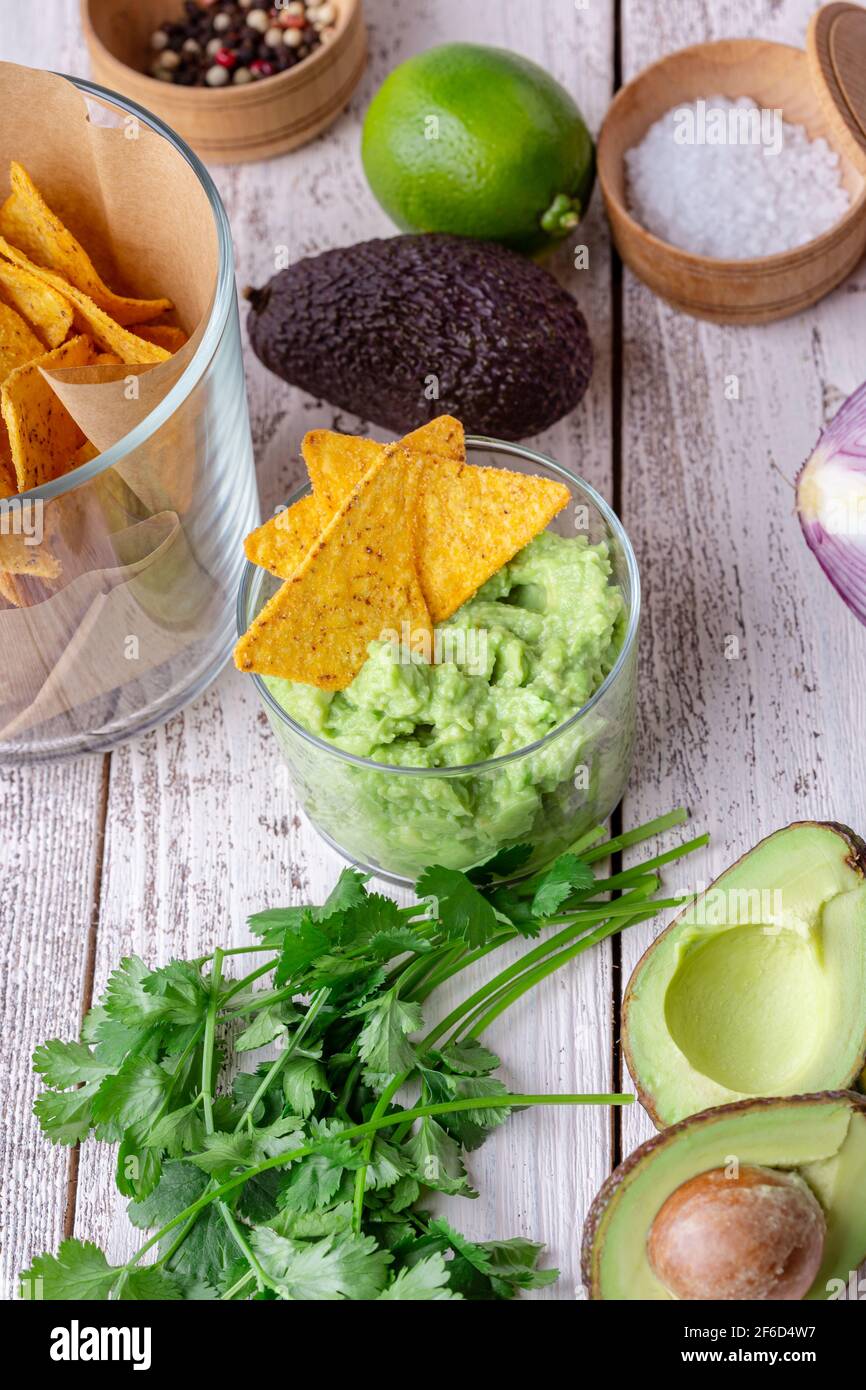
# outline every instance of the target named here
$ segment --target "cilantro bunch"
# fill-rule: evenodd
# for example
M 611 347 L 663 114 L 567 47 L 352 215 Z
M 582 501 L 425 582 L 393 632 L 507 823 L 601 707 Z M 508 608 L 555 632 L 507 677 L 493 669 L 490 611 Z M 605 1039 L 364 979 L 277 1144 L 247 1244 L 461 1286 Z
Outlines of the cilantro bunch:
M 34 1110 L 49 1139 L 68 1146 L 93 1138 L 117 1146 L 116 1181 L 134 1226 L 149 1234 L 132 1260 L 117 1267 L 92 1243 L 66 1239 L 56 1255 L 40 1255 L 22 1277 L 25 1294 L 48 1299 L 496 1300 L 551 1283 L 558 1271 L 539 1267 L 542 1247 L 523 1238 L 475 1243 L 423 1207 L 425 1193 L 474 1197 L 465 1157 L 515 1110 L 540 1104 L 626 1104 L 632 1096 L 512 1094 L 495 1074 L 500 1061 L 480 1040 L 489 1024 L 528 990 L 592 945 L 680 900 L 656 899 L 659 865 L 706 842 L 702 836 L 625 872 L 597 880 L 591 865 L 612 853 L 686 819 L 678 810 L 610 842 L 597 827 L 543 873 L 511 885 L 531 851 L 519 846 L 466 874 L 440 867 L 428 869 L 416 885 L 421 902 L 408 908 L 367 889 L 365 875 L 345 868 L 325 904 L 264 911 L 249 920 L 257 943 L 149 970 L 136 956 L 123 960 L 85 1022 L 79 1042 L 49 1041 L 35 1051 L 34 1067 L 46 1083 Z M 521 958 L 480 985 L 434 1027 L 424 1030 L 423 1006 L 439 985 L 517 937 L 528 941 Z M 226 973 L 232 956 L 254 966 L 238 980 Z M 248 1056 L 276 1044 L 277 1055 L 249 1068 Z M 156 1263 L 140 1262 L 156 1248 Z

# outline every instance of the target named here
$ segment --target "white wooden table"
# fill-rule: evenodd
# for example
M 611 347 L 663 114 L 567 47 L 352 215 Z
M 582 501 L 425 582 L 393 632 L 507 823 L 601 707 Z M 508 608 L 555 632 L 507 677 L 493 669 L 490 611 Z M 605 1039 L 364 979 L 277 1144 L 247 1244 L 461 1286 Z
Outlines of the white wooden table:
M 615 503 L 635 544 L 644 580 L 639 749 L 622 819 L 627 827 L 685 801 L 713 846 L 666 876 L 671 890 L 702 883 L 771 829 L 800 817 L 823 816 L 866 827 L 861 741 L 866 683 L 866 635 L 832 592 L 800 538 L 790 485 L 820 426 L 864 376 L 864 267 L 812 312 L 766 329 L 718 328 L 678 316 L 612 265 L 598 194 L 584 235 L 592 251 L 589 271 L 571 272 L 566 252 L 557 267 L 587 315 L 598 358 L 590 394 L 574 415 L 534 442 L 581 473 Z M 43 1140 L 32 1116 L 31 1051 L 45 1037 L 76 1035 L 82 1012 L 122 954 L 135 951 L 151 963 L 202 953 L 218 942 L 245 940 L 247 913 L 289 901 L 320 900 L 339 868 L 275 778 L 276 753 L 254 690 L 229 670 L 215 686 L 170 724 L 108 757 L 0 773 L 0 993 L 2 997 L 2 1254 L 9 1293 L 14 1273 L 69 1232 L 98 1241 L 120 1259 L 133 1243 L 107 1149 L 88 1143 L 80 1157 Z M 418 50 L 455 37 L 509 47 L 543 64 L 574 93 L 596 131 L 616 85 L 618 51 L 623 81 L 663 52 L 706 38 L 752 34 L 801 44 L 812 0 L 621 0 L 618 29 L 614 0 L 365 0 L 371 29 L 371 66 L 345 117 L 311 146 L 271 163 L 213 170 L 233 225 L 239 285 L 266 280 L 278 244 L 299 256 L 393 231 L 367 189 L 359 161 L 359 126 L 371 93 L 393 65 Z M 650 1124 L 637 1106 L 612 1116 L 602 1110 L 544 1111 L 513 1118 L 471 1160 L 481 1199 L 458 1206 L 462 1227 L 489 1237 L 522 1234 L 546 1242 L 564 1277 L 542 1296 L 570 1299 L 577 1295 L 579 1236 L 587 1206 L 615 1160 L 650 1135 Z M 492 1038 L 517 1089 L 630 1090 L 620 1071 L 617 1041 L 619 988 L 660 922 L 640 927 L 547 982 Z M 299 439 L 310 426 L 357 425 L 269 376 L 249 352 L 247 373 L 263 507 L 268 513 L 296 478 Z M 49 22 L 30 0 L 4 0 L 0 57 L 77 74 L 88 72 L 75 0 L 52 0 Z M 725 399 L 725 376 L 740 376 L 741 399 Z

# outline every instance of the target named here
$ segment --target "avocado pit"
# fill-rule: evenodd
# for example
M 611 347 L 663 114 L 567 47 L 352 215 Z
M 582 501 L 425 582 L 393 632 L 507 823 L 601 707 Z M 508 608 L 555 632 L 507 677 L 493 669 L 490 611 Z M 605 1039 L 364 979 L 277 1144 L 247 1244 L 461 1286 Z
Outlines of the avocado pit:
M 676 1299 L 691 1301 L 775 1300 L 798 1301 L 804 1298 L 814 1282 L 823 1258 L 826 1232 L 824 1213 L 808 1186 L 796 1175 L 758 1166 L 745 1166 L 731 1176 L 725 1168 L 707 1171 L 682 1184 L 664 1203 L 652 1224 L 647 1244 L 648 1259 L 658 1279 Z

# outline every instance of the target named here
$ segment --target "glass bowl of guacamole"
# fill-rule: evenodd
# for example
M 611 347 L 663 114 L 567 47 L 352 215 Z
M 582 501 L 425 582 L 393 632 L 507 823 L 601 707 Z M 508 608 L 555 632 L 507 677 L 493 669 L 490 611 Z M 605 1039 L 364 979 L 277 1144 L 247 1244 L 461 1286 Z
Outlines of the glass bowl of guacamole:
M 390 641 L 371 642 L 367 661 L 350 686 L 338 693 L 273 677 L 254 676 L 298 802 L 322 837 L 345 858 L 395 883 L 412 884 L 431 863 L 464 870 L 515 844 L 531 844 L 533 853 L 523 872 L 533 872 L 557 856 L 592 826 L 605 820 L 622 797 L 631 768 L 634 741 L 640 584 L 633 548 L 618 518 L 595 490 L 555 461 L 520 445 L 467 436 L 467 462 L 552 478 L 568 486 L 572 499 L 553 521 L 435 631 L 433 661 L 409 660 Z M 238 623 L 241 634 L 282 582 L 248 563 L 239 595 Z

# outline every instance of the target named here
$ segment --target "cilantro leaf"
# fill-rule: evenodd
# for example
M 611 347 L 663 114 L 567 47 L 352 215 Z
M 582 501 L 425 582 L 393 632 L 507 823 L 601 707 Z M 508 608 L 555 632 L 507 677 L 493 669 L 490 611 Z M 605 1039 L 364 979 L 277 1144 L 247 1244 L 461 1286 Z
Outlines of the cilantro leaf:
M 495 910 L 474 884 L 461 872 L 440 866 L 434 866 L 425 870 L 417 882 L 416 891 L 419 897 L 434 897 L 438 905 L 438 916 L 448 938 L 464 939 L 471 947 L 484 946 L 497 927 L 498 919 Z
M 447 1043 L 439 1054 L 447 1069 L 454 1073 L 479 1076 L 487 1074 L 500 1067 L 500 1058 L 483 1046 L 476 1038 L 465 1038 L 461 1041 Z
M 367 895 L 365 886 L 370 876 L 355 869 L 346 867 L 342 869 L 336 883 L 322 907 L 317 913 L 318 919 L 323 921 L 335 914 L 365 903 Z
M 199 1152 L 190 1155 L 190 1161 L 208 1173 L 217 1176 L 226 1176 L 236 1168 L 252 1167 L 264 1159 L 303 1146 L 304 1140 L 303 1135 L 297 1131 L 297 1122 L 294 1117 L 288 1117 L 285 1121 L 267 1129 L 236 1133 L 216 1132 L 204 1136 L 204 1148 Z
M 282 987 L 319 958 L 330 950 L 331 945 L 330 938 L 314 921 L 311 913 L 307 910 L 296 928 L 287 932 L 284 938 L 281 955 L 277 965 L 274 978 L 277 987 Z
M 289 1210 L 298 1214 L 306 1214 L 328 1205 L 339 1193 L 346 1167 L 339 1159 L 324 1153 L 313 1153 L 293 1164 L 279 1192 L 278 1205 L 281 1211 Z
M 428 953 L 434 948 L 429 942 L 410 927 L 403 926 L 375 932 L 365 943 L 365 949 L 368 954 L 376 959 L 387 960 L 407 952 L 412 952 L 420 955 Z
M 204 1137 L 204 1131 L 200 1105 L 196 1101 L 169 1112 L 158 1120 L 151 1130 L 147 1141 L 149 1145 L 165 1152 L 172 1158 L 180 1158 L 184 1152 L 193 1152 L 200 1148 Z
M 189 1162 L 180 1160 L 172 1160 L 164 1163 L 159 1183 L 156 1188 L 147 1198 L 131 1202 L 127 1209 L 128 1218 L 135 1227 L 144 1230 L 156 1229 L 166 1224 L 200 1197 L 207 1185 L 207 1177 Z
M 97 1059 L 90 1047 L 80 1042 L 65 1042 L 53 1039 L 38 1047 L 33 1054 L 33 1070 L 42 1075 L 45 1085 L 62 1089 L 84 1082 L 100 1081 L 109 1068 Z
M 394 989 L 362 1006 L 359 1011 L 365 1015 L 365 1021 L 358 1038 L 358 1052 L 369 1073 L 376 1075 L 393 1075 L 412 1069 L 416 1064 L 416 1054 L 407 1036 L 421 1027 L 423 1021 L 420 1006 L 400 999 Z
M 378 1135 L 373 1142 L 370 1161 L 365 1172 L 365 1184 L 367 1189 L 376 1191 L 393 1187 L 401 1177 L 409 1175 L 412 1171 L 411 1159 L 397 1147 Z
M 168 965 L 153 970 L 140 984 L 145 994 L 155 997 L 160 1001 L 161 1018 L 178 1025 L 194 1025 L 203 1018 L 207 1010 L 210 993 L 195 963 L 173 960 Z
M 122 1131 L 133 1125 L 145 1125 L 154 1120 L 169 1092 L 172 1079 L 169 1073 L 152 1060 L 136 1055 L 129 1055 L 115 1074 L 106 1075 L 93 1098 L 93 1118 L 98 1138 L 117 1139 Z
M 484 1098 L 507 1094 L 507 1087 L 497 1078 L 486 1076 L 449 1075 L 441 1072 L 423 1069 L 424 1097 L 433 1103 L 455 1099 Z M 504 1123 L 511 1114 L 510 1108 L 480 1107 L 476 1109 L 458 1110 L 439 1116 L 442 1125 L 467 1152 L 479 1148 L 491 1130 Z
M 533 852 L 532 846 L 527 844 L 518 844 L 511 847 L 502 849 L 482 864 L 468 871 L 467 875 L 477 886 L 485 886 L 495 878 L 506 878 L 515 874 L 527 863 Z
M 219 1287 L 223 1275 L 238 1255 L 238 1247 L 214 1203 L 203 1208 L 172 1260 L 172 1272 L 194 1280 L 203 1280 L 215 1289 Z M 142 1230 L 159 1229 L 181 1213 L 201 1196 L 208 1184 L 207 1175 L 188 1161 L 173 1160 L 165 1163 L 158 1186 L 150 1196 L 143 1200 L 130 1203 L 126 1211 L 132 1224 Z M 169 1249 L 178 1235 L 178 1229 L 172 1229 L 160 1244 L 161 1254 Z
M 158 1152 L 151 1148 L 142 1149 L 132 1128 L 125 1135 L 118 1149 L 116 1167 L 116 1185 L 122 1195 L 134 1198 L 144 1198 L 152 1192 L 158 1183 L 161 1173 L 161 1161 Z
M 53 1143 L 72 1145 L 82 1142 L 87 1138 L 93 1122 L 92 1105 L 99 1083 L 93 1082 L 79 1089 L 62 1092 L 47 1090 L 41 1092 L 34 1103 L 33 1110 L 43 1132 Z
M 442 1126 L 431 1117 L 427 1116 L 421 1119 L 418 1129 L 406 1142 L 405 1150 L 412 1163 L 414 1174 L 425 1187 L 448 1193 L 474 1196 L 461 1156 L 459 1147 Z
M 184 1297 L 181 1282 L 175 1274 L 169 1273 L 162 1268 L 150 1266 L 139 1266 L 123 1273 L 117 1287 L 116 1296 L 119 1301 L 177 1301 Z
M 282 1081 L 285 1098 L 293 1113 L 304 1118 L 308 1117 L 315 1108 L 317 1091 L 331 1094 L 325 1069 L 315 1057 L 295 1055 L 284 1064 L 282 1075 Z
M 407 1175 L 399 1178 L 396 1184 L 387 1193 L 387 1210 L 394 1215 L 398 1215 L 414 1204 L 420 1196 L 420 1185 L 415 1178 Z
M 123 959 L 119 967 L 110 975 L 103 997 L 103 1007 L 111 1018 L 119 1022 L 139 1027 L 143 1024 L 152 1024 L 160 1018 L 164 1011 L 163 1002 L 155 995 L 147 991 L 144 986 L 150 974 L 143 961 L 134 955 Z
M 63 1241 L 56 1256 L 44 1254 L 35 1258 L 29 1270 L 21 1274 L 22 1297 L 40 1298 L 49 1301 L 99 1301 L 107 1299 L 119 1276 L 120 1270 L 109 1265 L 105 1255 L 95 1244 L 70 1238 Z
M 277 1284 L 284 1299 L 309 1301 L 366 1300 L 376 1298 L 385 1285 L 388 1266 L 393 1258 L 389 1252 L 378 1250 L 374 1238 L 340 1234 L 309 1244 L 301 1245 L 278 1235 L 268 1228 L 257 1228 L 250 1236 L 251 1245 L 269 1278 Z
M 511 1299 L 519 1289 L 540 1288 L 558 1279 L 558 1270 L 537 1270 L 537 1262 L 543 1252 L 544 1246 L 519 1238 L 504 1241 L 479 1243 L 470 1240 L 454 1229 L 443 1217 L 431 1219 L 428 1229 L 431 1235 L 440 1237 L 456 1254 L 449 1268 L 451 1286 L 468 1299 Z
M 266 910 L 250 916 L 247 921 L 251 932 L 262 939 L 262 944 L 280 947 L 286 931 L 296 931 L 302 922 L 313 910 L 310 905 L 297 905 L 284 908 Z
M 595 881 L 592 868 L 572 853 L 565 853 L 559 857 L 545 874 L 536 890 L 532 903 L 532 911 L 535 916 L 544 918 L 553 915 L 567 898 L 577 891 L 587 891 L 592 888 Z
M 449 1289 L 449 1274 L 442 1253 L 436 1253 L 400 1271 L 394 1281 L 378 1296 L 378 1300 L 403 1301 L 432 1301 L 459 1300 L 463 1296 Z
M 279 1235 L 296 1241 L 317 1239 L 351 1229 L 352 1215 L 352 1203 L 348 1202 L 339 1202 L 325 1210 L 319 1209 L 309 1212 L 299 1212 L 287 1206 L 265 1224 Z
M 254 1050 L 268 1045 L 287 1030 L 281 1006 L 277 1004 L 257 1011 L 252 1021 L 235 1040 L 235 1050 L 241 1052 Z
M 555 1282 L 560 1275 L 556 1268 L 538 1269 L 537 1263 L 544 1250 L 544 1246 L 521 1238 L 513 1238 L 508 1240 L 484 1242 L 483 1248 L 488 1254 L 491 1270 L 495 1277 L 521 1289 L 531 1289 L 545 1287 Z

